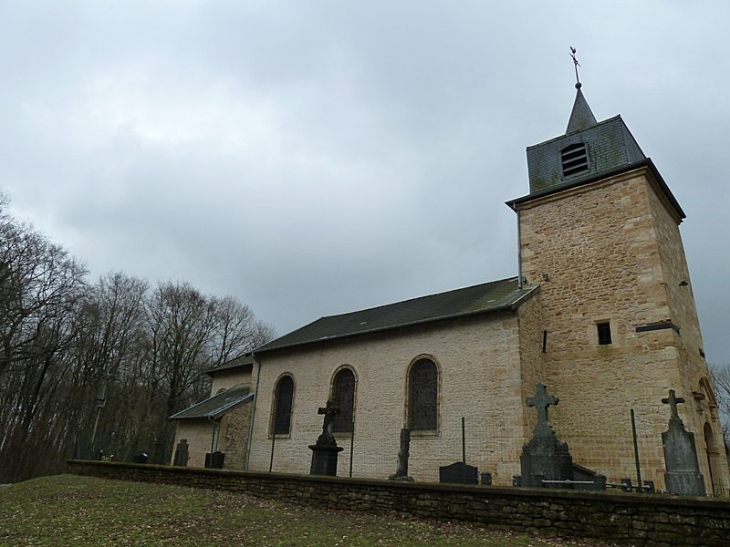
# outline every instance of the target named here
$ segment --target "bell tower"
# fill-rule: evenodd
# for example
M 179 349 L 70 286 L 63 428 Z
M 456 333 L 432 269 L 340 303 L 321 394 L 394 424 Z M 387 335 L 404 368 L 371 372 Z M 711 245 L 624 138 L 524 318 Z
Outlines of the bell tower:
M 726 457 L 712 446 L 722 446 L 721 428 L 713 395 L 704 393 L 710 384 L 694 299 L 679 226 L 686 216 L 651 159 L 647 158 L 620 116 L 597 122 L 577 82 L 576 95 L 565 134 L 527 148 L 529 194 L 507 203 L 518 214 L 520 275 L 524 283 L 539 286 L 543 323 L 542 381 L 562 400 L 552 416 L 559 438 L 568 442 L 575 462 L 605 474 L 612 483 L 636 475 L 630 425 L 630 410 L 635 410 L 643 479 L 652 479 L 660 490 L 665 487 L 661 433 L 666 430 L 669 417 L 661 401 L 672 388 L 687 401 L 682 419 L 697 440 L 700 469 L 705 478 L 707 492 L 727 495 L 730 489 Z

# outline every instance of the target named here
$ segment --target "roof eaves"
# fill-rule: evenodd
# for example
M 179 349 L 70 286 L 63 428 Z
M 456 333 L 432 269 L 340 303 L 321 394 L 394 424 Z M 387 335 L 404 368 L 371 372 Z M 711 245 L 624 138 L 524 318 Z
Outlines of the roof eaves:
M 687 218 L 681 207 L 651 159 L 652 158 L 646 158 L 631 163 L 614 170 L 598 174 L 595 176 L 569 184 L 556 186 L 534 194 L 530 194 L 506 202 L 507 205 L 514 210 L 515 206 L 532 200 L 560 192 L 564 190 L 575 188 L 593 183 L 599 180 L 612 177 L 628 171 L 642 167 L 648 167 L 656 178 L 657 182 L 672 206 L 676 211 L 680 219 Z
M 455 319 L 464 318 L 503 311 L 512 311 L 519 307 L 524 299 L 540 286 L 536 285 L 528 288 L 523 288 L 524 294 L 520 295 L 516 300 L 492 307 L 452 314 L 448 314 L 402 323 L 330 336 L 325 336 L 309 340 L 291 343 L 261 350 L 254 350 L 255 355 L 287 349 L 338 340 L 395 330 L 403 328 L 408 328 L 441 321 Z
M 206 399 L 169 417 L 169 420 L 186 419 L 197 419 L 208 418 L 217 419 L 225 414 L 233 408 L 253 398 L 253 393 L 248 392 L 244 394 L 242 393 L 240 398 L 235 398 L 227 404 L 223 406 L 214 408 L 210 411 L 198 415 L 188 416 L 182 415 L 190 413 L 197 407 L 210 403 L 209 402 L 219 395 Z
M 551 143 L 565 139 L 567 135 L 563 134 L 547 140 L 534 145 L 527 146 L 526 150 L 530 150 L 542 147 Z M 591 125 L 591 129 L 598 126 L 607 125 L 614 121 L 618 119 L 623 121 L 620 115 L 617 115 L 610 118 L 601 121 L 592 126 Z
M 228 361 L 220 365 L 203 371 L 206 375 L 207 373 L 211 377 L 213 373 L 229 370 L 246 366 L 253 366 L 253 361 L 251 355 L 251 351 L 244 354 Z

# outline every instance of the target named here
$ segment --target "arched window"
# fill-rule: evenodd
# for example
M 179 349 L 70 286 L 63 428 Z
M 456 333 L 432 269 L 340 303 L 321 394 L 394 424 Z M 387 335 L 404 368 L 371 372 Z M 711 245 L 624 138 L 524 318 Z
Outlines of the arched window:
M 272 434 L 277 435 L 286 435 L 290 434 L 292 405 L 294 390 L 294 385 L 292 377 L 287 375 L 280 378 L 275 389 L 274 414 L 272 422 Z
M 413 431 L 438 430 L 438 370 L 434 362 L 429 359 L 421 359 L 412 365 L 409 374 L 408 382 L 409 386 L 408 411 L 408 427 Z
M 353 416 L 355 392 L 355 376 L 352 370 L 344 367 L 335 374 L 332 384 L 332 396 L 339 406 L 340 410 L 339 414 L 335 415 L 333 426 L 333 432 L 352 432 L 353 428 Z

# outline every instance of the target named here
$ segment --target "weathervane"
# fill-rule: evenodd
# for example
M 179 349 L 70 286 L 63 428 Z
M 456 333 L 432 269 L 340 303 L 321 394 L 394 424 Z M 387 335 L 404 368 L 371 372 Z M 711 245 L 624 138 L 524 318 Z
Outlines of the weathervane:
M 573 60 L 575 69 L 576 79 L 576 86 L 575 84 L 576 89 L 580 89 L 581 85 L 579 78 L 578 69 L 580 65 L 575 55 L 576 53 L 576 49 L 570 45 L 570 49 L 571 53 L 570 54 Z

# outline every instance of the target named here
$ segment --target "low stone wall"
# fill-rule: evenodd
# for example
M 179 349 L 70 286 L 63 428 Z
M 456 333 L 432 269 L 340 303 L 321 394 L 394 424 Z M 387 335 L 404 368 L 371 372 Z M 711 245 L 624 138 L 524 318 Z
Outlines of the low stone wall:
M 120 480 L 150 482 L 232 491 L 304 505 L 447 520 L 474 521 L 490 527 L 564 538 L 592 538 L 627 545 L 673 547 L 679 545 L 730 546 L 730 499 L 682 498 L 660 495 L 570 491 L 415 483 L 245 472 L 74 460 L 68 462 L 68 472 Z

